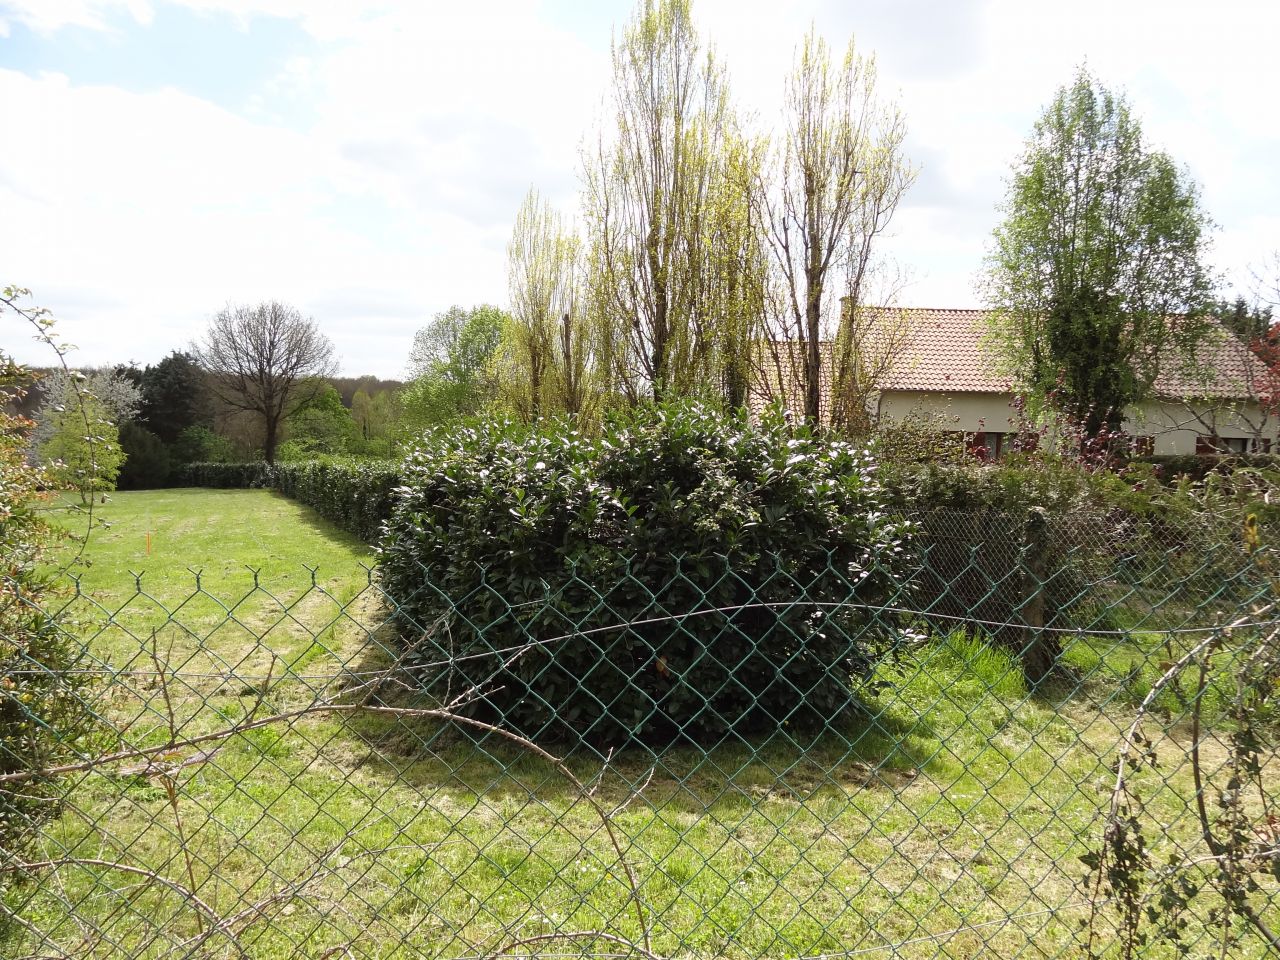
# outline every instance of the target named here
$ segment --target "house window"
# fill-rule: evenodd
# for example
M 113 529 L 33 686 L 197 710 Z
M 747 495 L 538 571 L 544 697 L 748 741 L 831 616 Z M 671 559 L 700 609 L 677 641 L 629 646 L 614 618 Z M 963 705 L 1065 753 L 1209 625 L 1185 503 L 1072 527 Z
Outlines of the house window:
M 1221 452 L 1218 446 L 1219 438 L 1211 435 L 1197 435 L 1195 446 L 1195 454 L 1199 456 L 1216 454 Z
M 1136 457 L 1151 456 L 1154 452 L 1154 437 L 1148 436 L 1132 436 L 1127 438 L 1131 455 Z
M 1264 452 L 1270 449 L 1269 441 L 1261 441 L 1247 437 L 1222 437 L 1210 435 L 1198 435 L 1196 441 L 1196 447 L 1195 451 L 1197 455 L 1230 454 L 1243 454 L 1251 452 Z
M 1002 432 L 992 431 L 980 431 L 965 434 L 966 451 L 982 460 L 987 461 L 992 461 L 1000 458 L 1011 449 L 1010 444 L 1011 435 Z

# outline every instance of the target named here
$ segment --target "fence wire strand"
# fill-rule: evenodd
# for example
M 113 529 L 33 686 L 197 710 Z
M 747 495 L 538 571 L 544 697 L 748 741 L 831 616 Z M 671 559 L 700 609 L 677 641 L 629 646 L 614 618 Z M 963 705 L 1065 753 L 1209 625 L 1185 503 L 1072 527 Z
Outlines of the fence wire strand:
M 1271 956 L 1280 922 L 1280 778 L 1270 697 L 1280 620 L 1269 553 L 1207 519 L 1201 534 L 1102 517 L 1050 520 L 936 510 L 916 517 L 909 574 L 890 598 L 860 598 L 862 573 L 832 564 L 812 578 L 758 558 L 670 558 L 664 576 L 632 573 L 615 584 L 573 568 L 542 584 L 538 598 L 500 596 L 486 580 L 468 595 L 445 595 L 427 567 L 414 597 L 390 596 L 372 571 L 334 585 L 310 567 L 298 587 L 267 582 L 256 570 L 242 590 L 195 572 L 184 589 L 134 576 L 132 590 L 97 594 L 76 581 L 38 601 L 6 589 L 0 703 L 0 955 L 15 957 L 244 958 L 858 957 Z M 39 643 L 67 645 L 69 662 L 50 669 Z

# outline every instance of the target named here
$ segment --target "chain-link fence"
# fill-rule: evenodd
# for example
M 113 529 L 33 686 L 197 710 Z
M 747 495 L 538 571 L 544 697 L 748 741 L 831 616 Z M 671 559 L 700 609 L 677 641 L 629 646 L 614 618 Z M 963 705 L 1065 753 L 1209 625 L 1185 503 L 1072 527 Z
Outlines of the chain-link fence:
M 481 584 L 466 596 L 441 595 L 426 569 L 415 596 L 388 597 L 372 572 L 359 590 L 334 589 L 321 571 L 287 592 L 246 572 L 241 592 L 139 577 L 125 594 L 97 595 L 73 586 L 38 610 L 10 590 L 4 600 L 37 635 L 71 645 L 70 665 L 53 675 L 32 644 L 15 634 L 1 694 L 8 726 L 0 770 L 0 943 L 4 957 L 874 957 L 1263 956 L 1280 949 L 1280 826 L 1270 697 L 1276 692 L 1276 618 L 1270 566 L 1252 528 L 1204 519 L 1195 536 L 1148 520 L 937 511 L 920 517 L 896 591 L 870 605 L 859 588 L 871 571 L 845 566 L 802 578 L 766 557 L 635 558 L 622 581 L 600 584 L 586 569 L 513 599 Z

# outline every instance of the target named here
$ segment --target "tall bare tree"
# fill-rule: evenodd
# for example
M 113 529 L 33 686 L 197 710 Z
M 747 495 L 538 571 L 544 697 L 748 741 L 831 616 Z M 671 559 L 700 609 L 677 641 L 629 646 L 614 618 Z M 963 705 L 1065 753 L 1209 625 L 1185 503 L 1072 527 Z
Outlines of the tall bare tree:
M 517 409 L 531 419 L 552 411 L 583 415 L 597 398 L 592 379 L 595 372 L 594 338 L 587 314 L 583 287 L 581 242 L 536 190 L 530 191 L 518 213 L 507 253 L 512 322 L 509 333 L 508 354 L 514 376 L 510 386 Z
M 826 42 L 811 30 L 800 47 L 786 89 L 786 132 L 775 153 L 774 182 L 758 192 L 775 271 L 767 317 L 773 375 L 778 382 L 800 384 L 804 417 L 811 423 L 820 422 L 825 382 L 833 408 L 833 420 L 855 425 L 854 399 L 867 391 L 855 382 L 858 371 L 868 369 L 858 355 L 871 347 L 867 337 L 876 332 L 865 323 L 878 314 L 862 312 L 877 268 L 876 248 L 916 174 L 902 152 L 906 125 L 897 107 L 878 101 L 875 59 L 858 55 L 852 39 L 841 63 L 833 66 Z
M 262 421 L 265 460 L 272 462 L 275 458 L 281 423 L 311 400 L 317 379 L 332 376 L 336 371 L 333 343 L 308 319 L 303 317 L 294 307 L 271 300 L 254 306 L 229 304 L 213 318 L 202 340 L 195 345 L 196 357 L 209 374 L 210 388 L 221 401 Z
M 749 138 L 734 126 L 727 131 L 716 160 L 716 175 L 710 195 L 710 208 L 699 269 L 704 272 L 702 305 L 699 311 L 700 334 L 709 345 L 703 367 L 728 407 L 735 409 L 746 405 L 752 382 L 758 377 L 756 368 L 763 327 L 769 272 L 769 257 L 755 192 L 760 188 L 763 165 L 767 150 L 767 140 Z
M 630 398 L 696 392 L 706 381 L 712 349 L 708 304 L 717 274 L 706 269 L 725 139 L 733 124 L 725 72 L 711 52 L 703 52 L 692 21 L 689 0 L 645 0 L 613 49 L 615 133 L 601 138 L 586 160 L 584 201 L 591 243 L 592 305 L 606 333 L 606 353 L 618 388 Z

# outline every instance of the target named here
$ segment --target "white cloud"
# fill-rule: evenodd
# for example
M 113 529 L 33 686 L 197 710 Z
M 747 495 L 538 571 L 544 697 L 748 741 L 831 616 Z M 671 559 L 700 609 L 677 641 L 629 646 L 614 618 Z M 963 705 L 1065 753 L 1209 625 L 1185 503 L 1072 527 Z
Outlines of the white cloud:
M 66 27 L 81 27 L 96 30 L 108 29 L 108 15 L 123 12 L 140 24 L 150 23 L 153 16 L 153 8 L 147 0 L 0 0 L 0 35 L 8 35 L 12 23 L 20 24 L 40 34 L 50 35 Z
M 0 93 L 11 141 L 0 158 L 2 280 L 31 286 L 66 318 L 66 332 L 94 363 L 129 357 L 147 361 L 185 343 L 226 300 L 285 299 L 312 313 L 337 342 L 347 370 L 396 374 L 419 322 L 450 304 L 505 300 L 504 246 L 513 212 L 531 183 L 567 208 L 576 197 L 580 145 L 601 110 L 609 72 L 609 20 L 620 25 L 632 12 L 630 0 L 585 9 L 566 0 L 493 0 L 464 4 L 314 2 L 310 0 L 175 0 L 200 13 L 222 12 L 249 29 L 258 15 L 293 18 L 317 40 L 314 52 L 292 58 L 235 113 L 174 89 L 140 93 L 0 70 Z M 768 0 L 697 0 L 694 13 L 728 65 L 738 98 L 766 126 L 775 126 L 783 79 L 796 44 L 813 21 L 838 50 L 856 29 L 861 50 L 877 52 L 882 91 L 899 97 L 923 177 L 901 211 L 890 249 L 917 278 L 906 299 L 939 306 L 975 304 L 974 281 L 1008 170 L 1040 109 L 1082 60 L 1108 84 L 1127 89 L 1150 140 L 1186 164 L 1203 187 L 1205 207 L 1223 226 L 1217 245 L 1220 266 L 1242 286 L 1250 263 L 1280 245 L 1280 190 L 1272 170 L 1280 146 L 1272 118 L 1269 39 L 1280 33 L 1280 6 L 1227 3 L 1208 16 L 1201 4 L 1088 2 L 1058 9 L 1007 0 L 946 4 L 778 4 Z M 139 0 L 0 0 L 0 26 L 19 23 L 50 36 L 67 25 L 103 30 L 150 22 L 154 7 Z

